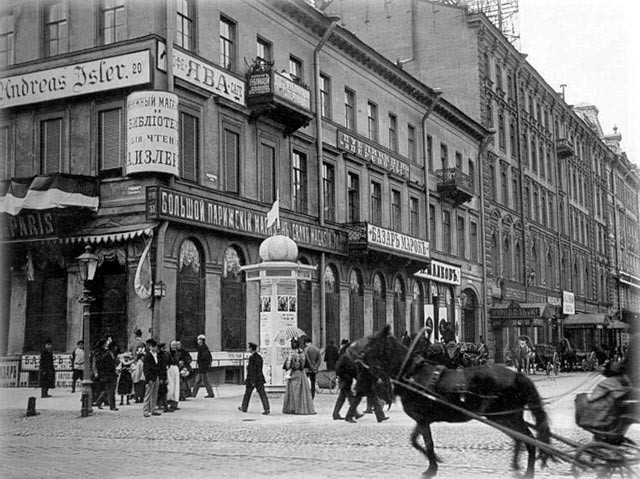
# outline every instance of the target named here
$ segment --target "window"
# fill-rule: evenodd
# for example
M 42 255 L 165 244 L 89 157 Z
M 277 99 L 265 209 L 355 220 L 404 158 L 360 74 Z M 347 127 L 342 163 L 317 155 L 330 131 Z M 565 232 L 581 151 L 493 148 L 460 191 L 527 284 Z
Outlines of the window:
M 102 24 L 103 44 L 110 44 L 127 39 L 126 38 L 125 11 L 125 0 L 103 0 L 102 9 Z
M 513 209 L 518 210 L 519 208 L 519 196 L 518 179 L 513 177 L 512 182 L 512 194 L 513 202 L 512 200 L 513 208 Z
M 444 210 L 443 213 L 443 251 L 447 253 L 451 253 L 451 212 Z
M 378 225 L 382 225 L 382 190 L 381 183 L 372 180 L 370 194 L 371 198 L 371 215 L 370 219 L 373 224 Z
M 433 171 L 434 166 L 433 163 L 433 142 L 432 138 L 429 134 L 427 137 L 427 153 L 428 167 L 430 171 Z
M 443 143 L 441 143 L 441 167 L 443 170 L 448 168 L 448 146 Z
M 62 0 L 61 2 L 49 3 L 45 4 L 44 11 L 44 44 L 45 56 L 52 56 L 63 53 L 68 52 L 68 31 L 66 3 Z
M 276 151 L 274 145 L 263 143 L 261 145 L 261 159 L 260 163 L 262 184 L 260 201 L 271 204 L 276 200 L 276 177 L 275 173 L 276 161 Z
M 459 215 L 457 218 L 457 253 L 459 257 L 464 258 L 466 257 L 466 252 L 465 243 L 466 239 L 465 234 L 465 219 Z
M 416 144 L 415 131 L 416 133 L 415 127 L 409 124 L 407 128 L 407 156 L 410 161 L 416 162 L 417 155 L 416 154 Z
M 225 128 L 223 132 L 223 144 L 224 166 L 224 191 L 236 193 L 239 193 L 240 150 L 240 135 L 235 131 Z
M 199 177 L 198 167 L 199 145 L 199 120 L 196 116 L 181 112 L 180 117 L 180 136 L 181 140 L 180 149 L 180 166 L 182 179 L 190 181 L 197 182 Z
M 519 282 L 522 281 L 522 271 L 521 252 L 520 245 L 516 240 L 515 244 L 513 269 L 514 279 Z
M 470 256 L 472 261 L 478 261 L 478 230 L 477 223 L 471 220 L 470 225 Z
M 63 122 L 62 118 L 54 118 L 45 120 L 40 123 L 40 165 L 41 163 L 40 174 L 46 174 L 60 172 L 62 164 L 63 144 Z
M 193 29 L 195 15 L 194 8 L 194 0 L 176 0 L 176 36 L 175 41 L 177 45 L 187 50 L 192 50 L 195 48 L 194 41 L 194 27 Z
M 509 148 L 510 148 L 511 157 L 514 158 L 516 157 L 517 149 L 516 139 L 515 128 L 515 123 L 512 121 L 509 126 L 509 138 L 510 144 Z
M 540 215 L 539 214 L 539 198 L 538 191 L 534 189 L 533 196 L 533 220 L 537 222 L 539 222 Z
M 495 70 L 496 86 L 498 90 L 503 90 L 502 71 L 501 67 L 499 66 L 497 62 L 496 61 Z
M 348 215 L 347 222 L 356 222 L 360 221 L 360 178 L 355 172 L 349 172 L 347 178 L 347 186 L 348 190 L 347 195 L 348 206 L 347 215 Z
M 493 113 L 492 105 L 490 99 L 487 105 L 486 109 L 487 119 L 487 124 L 490 128 L 494 126 Z
M 502 260 L 503 268 L 503 276 L 508 279 L 511 279 L 512 275 L 512 271 L 511 267 L 512 263 L 511 257 L 510 242 L 508 238 L 505 238 L 503 244 L 503 262 Z
M 484 53 L 483 56 L 484 75 L 486 79 L 490 79 L 490 63 L 488 54 Z
M 538 167 L 538 162 L 536 152 L 536 148 L 535 139 L 531 139 L 531 146 L 530 150 L 531 158 L 531 166 L 533 171 L 537 173 Z
M 368 138 L 374 141 L 378 141 L 378 118 L 377 105 L 371 102 L 367 103 Z
M 268 41 L 258 36 L 257 38 L 256 47 L 257 47 L 256 54 L 257 58 L 265 62 L 270 62 L 272 59 L 272 44 Z
M 475 165 L 473 161 L 474 160 L 469 159 L 468 162 L 468 171 L 470 182 L 469 186 L 472 192 L 475 191 L 475 184 L 476 180 Z
M 550 229 L 555 229 L 554 213 L 553 204 L 552 198 L 549 198 L 548 202 L 549 226 Z
M 331 119 L 331 112 L 330 91 L 331 93 L 330 84 L 330 79 L 326 75 L 320 74 L 320 90 L 321 112 L 323 117 Z
M 303 70 L 302 61 L 297 58 L 293 56 L 290 56 L 289 61 L 289 73 L 294 81 L 301 82 L 303 81 Z
M 10 152 L 9 148 L 10 140 L 10 126 L 0 126 L 0 180 L 8 179 L 12 176 L 10 173 Z
M 392 214 L 392 229 L 398 232 L 402 231 L 402 221 L 401 198 L 401 192 L 397 190 L 392 190 L 391 206 Z
M 545 173 L 545 164 L 544 151 L 542 143 L 540 143 L 539 148 L 539 161 L 540 174 L 544 179 Z
M 501 173 L 501 189 L 502 203 L 503 205 L 508 207 L 509 205 L 508 186 L 508 182 L 507 173 L 504 169 Z
M 292 201 L 294 210 L 301 213 L 307 213 L 307 158 L 305 154 L 298 152 L 294 150 L 292 156 L 292 194 L 293 196 Z
M 455 153 L 455 157 L 456 167 L 458 170 L 462 171 L 462 155 L 460 152 L 456 151 Z
M 397 121 L 397 117 L 393 114 L 389 113 L 389 147 L 392 151 L 397 152 L 398 150 Z
M 324 201 L 325 219 L 329 221 L 335 221 L 336 217 L 335 193 L 335 169 L 333 165 L 325 163 L 323 163 L 323 189 Z
M 429 205 L 429 237 L 430 247 L 436 249 L 437 238 L 436 235 L 436 210 L 435 205 Z
M 410 197 L 410 235 L 414 237 L 419 237 L 419 230 L 420 232 L 419 223 L 419 200 L 415 197 Z
M 235 69 L 235 56 L 236 54 L 235 49 L 236 27 L 235 23 L 224 17 L 220 17 L 220 64 L 222 68 L 232 71 Z
M 547 205 L 546 194 L 542 191 L 540 200 L 541 202 L 541 223 L 545 226 L 547 226 Z
M 15 46 L 14 42 L 15 18 L 12 11 L 10 14 L 5 14 L 0 17 L 0 67 L 2 67 L 14 64 L 15 60 Z
M 355 130 L 356 127 L 355 122 L 354 107 L 355 109 L 355 93 L 347 88 L 345 88 L 344 96 L 345 110 L 345 127 L 351 130 Z
M 530 163 L 529 158 L 529 144 L 527 140 L 527 136 L 525 132 L 522 135 L 521 142 L 523 149 L 523 156 L 524 164 L 528 167 Z
M 499 147 L 504 150 L 506 147 L 506 143 L 505 120 L 504 115 L 501 111 L 499 114 L 498 124 L 499 134 Z
M 99 167 L 101 171 L 122 167 L 121 162 L 124 146 L 122 131 L 123 125 L 122 108 L 114 108 L 98 111 L 98 153 Z
M 489 198 L 494 201 L 496 201 L 496 187 L 495 183 L 496 179 L 495 172 L 495 165 L 491 164 L 489 166 Z

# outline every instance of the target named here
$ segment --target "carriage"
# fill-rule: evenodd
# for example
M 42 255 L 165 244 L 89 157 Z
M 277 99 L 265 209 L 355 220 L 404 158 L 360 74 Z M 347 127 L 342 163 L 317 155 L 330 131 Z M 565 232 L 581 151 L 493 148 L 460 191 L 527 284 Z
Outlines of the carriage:
M 535 368 L 539 370 L 545 371 L 548 376 L 553 371 L 557 376 L 561 368 L 561 364 L 560 355 L 556 346 L 545 344 L 534 344 L 535 354 Z
M 427 360 L 415 361 L 414 355 L 422 354 L 416 338 L 408 349 L 389 334 L 389 327 L 373 336 L 363 339 L 363 362 L 393 383 L 395 392 L 401 397 L 404 410 L 417 422 L 411 437 L 411 444 L 428 458 L 429 467 L 422 477 L 432 477 L 437 474 L 439 462 L 435 453 L 430 424 L 443 421 L 459 423 L 475 419 L 506 434 L 516 441 L 512 468 L 517 468 L 518 452 L 522 443 L 529 452 L 528 467 L 524 477 L 533 477 L 537 450 L 541 456 L 570 464 L 575 478 L 592 473 L 598 478 L 621 477 L 636 477 L 640 459 L 640 447 L 624 436 L 627 427 L 637 420 L 638 389 L 627 387 L 624 399 L 606 412 L 624 423 L 622 431 L 618 430 L 613 437 L 607 436 L 607 431 L 592 428 L 593 423 L 581 420 L 586 416 L 598 414 L 597 409 L 585 404 L 584 396 L 578 395 L 576 406 L 576 424 L 594 434 L 594 441 L 583 444 L 551 432 L 542 405 L 543 401 L 529 378 L 498 366 L 468 370 L 453 370 Z M 536 424 L 528 423 L 523 416 L 525 407 L 531 412 Z M 466 389 L 459 389 L 462 377 L 468 378 Z M 513 393 L 513 387 L 524 394 Z M 530 431 L 537 431 L 537 439 Z M 528 402 L 519 402 L 524 396 Z M 490 381 L 498 376 L 503 379 Z M 628 404 L 623 409 L 620 404 Z M 486 389 L 492 384 L 493 389 Z

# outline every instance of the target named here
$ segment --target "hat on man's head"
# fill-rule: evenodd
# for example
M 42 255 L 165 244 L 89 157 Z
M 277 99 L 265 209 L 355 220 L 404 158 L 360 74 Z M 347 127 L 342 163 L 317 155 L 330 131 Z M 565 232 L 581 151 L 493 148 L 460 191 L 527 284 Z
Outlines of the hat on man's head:
M 204 334 L 199 334 L 197 337 L 198 340 L 206 340 L 206 338 Z
M 151 347 L 157 346 L 157 341 L 152 338 L 151 338 L 147 340 L 146 343 L 149 346 L 153 346 Z
M 257 350 L 257 346 L 258 347 L 256 343 L 250 342 L 248 344 L 249 348 L 253 350 Z
M 142 335 L 142 331 L 138 328 L 137 327 L 134 331 L 134 333 L 136 336 L 140 336 Z

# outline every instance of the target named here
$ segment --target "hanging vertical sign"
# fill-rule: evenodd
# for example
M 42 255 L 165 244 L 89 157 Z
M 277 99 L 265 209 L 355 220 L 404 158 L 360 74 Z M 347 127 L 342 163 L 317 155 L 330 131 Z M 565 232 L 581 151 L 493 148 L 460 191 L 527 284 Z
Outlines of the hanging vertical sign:
M 165 173 L 179 177 L 180 170 L 179 159 L 179 141 L 178 98 L 175 94 L 163 91 L 141 91 L 130 94 L 127 98 L 127 152 L 126 171 L 127 175 L 142 173 Z

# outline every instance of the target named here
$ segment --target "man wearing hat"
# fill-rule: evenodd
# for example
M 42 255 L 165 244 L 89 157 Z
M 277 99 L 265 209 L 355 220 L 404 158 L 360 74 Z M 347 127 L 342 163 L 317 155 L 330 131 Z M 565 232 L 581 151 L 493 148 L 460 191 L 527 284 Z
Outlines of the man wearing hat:
M 198 371 L 192 393 L 192 397 L 195 398 L 200 387 L 204 386 L 207 390 L 207 394 L 206 398 L 214 398 L 215 396 L 210 382 L 208 376 L 208 371 L 211 367 L 212 357 L 209 349 L 206 343 L 206 337 L 202 334 L 197 336 L 198 347 L 197 360 Z
M 268 415 L 270 412 L 270 405 L 265 390 L 264 385 L 266 381 L 262 371 L 263 367 L 263 359 L 257 351 L 257 345 L 252 342 L 248 342 L 248 352 L 250 352 L 249 360 L 247 370 L 247 377 L 245 381 L 245 390 L 242 405 L 237 408 L 243 412 L 247 412 L 248 407 L 254 387 L 257 390 L 263 406 L 263 415 Z
M 47 398 L 52 396 L 48 394 L 49 388 L 55 388 L 55 373 L 54 360 L 52 350 L 52 343 L 51 339 L 46 339 L 45 346 L 40 355 L 39 368 L 39 382 L 41 389 L 41 398 Z

